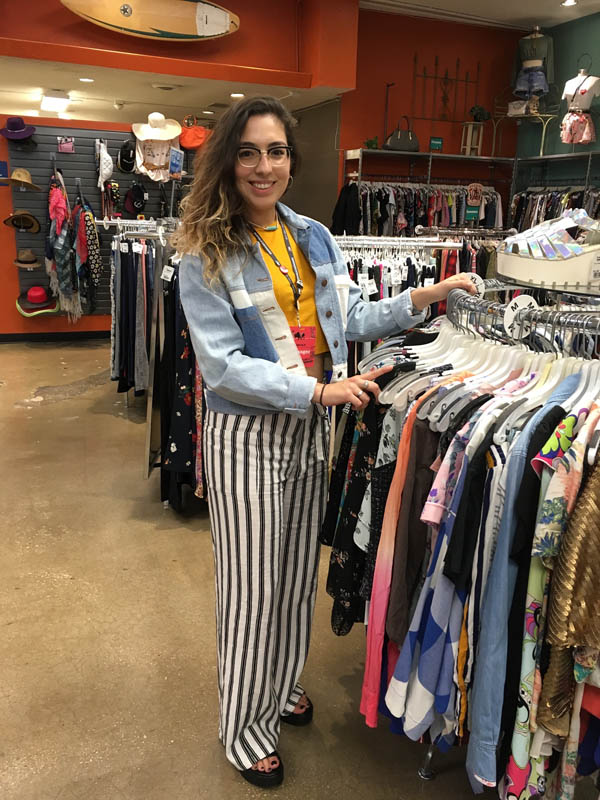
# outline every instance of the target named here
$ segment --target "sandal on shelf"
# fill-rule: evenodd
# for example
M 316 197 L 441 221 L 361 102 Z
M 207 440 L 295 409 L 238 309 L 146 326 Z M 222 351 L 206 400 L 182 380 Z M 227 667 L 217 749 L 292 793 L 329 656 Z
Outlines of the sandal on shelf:
M 283 782 L 284 772 L 283 763 L 279 754 L 275 751 L 265 758 L 270 759 L 277 758 L 279 762 L 278 766 L 268 772 L 250 768 L 240 771 L 243 778 L 250 783 L 258 787 L 267 788 L 278 786 Z
M 293 712 L 289 714 L 281 715 L 281 722 L 294 726 L 304 726 L 310 723 L 313 718 L 313 710 L 314 710 L 312 702 L 310 698 L 306 697 L 308 704 L 307 708 L 303 712 L 297 713 Z

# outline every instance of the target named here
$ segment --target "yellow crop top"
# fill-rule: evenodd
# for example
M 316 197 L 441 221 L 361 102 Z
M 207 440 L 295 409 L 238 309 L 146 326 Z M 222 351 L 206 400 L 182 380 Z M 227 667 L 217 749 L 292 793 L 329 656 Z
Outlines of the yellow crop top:
M 304 286 L 299 304 L 300 312 L 300 324 L 304 326 L 316 326 L 316 345 L 315 354 L 320 354 L 328 352 L 329 348 L 318 319 L 315 301 L 315 274 L 301 249 L 286 226 L 286 230 L 299 273 Z M 261 246 L 261 252 L 272 279 L 274 292 L 277 302 L 284 313 L 290 326 L 296 326 L 298 323 L 292 290 L 286 278 Z M 274 231 L 259 230 L 260 236 L 271 249 L 282 265 L 288 267 L 290 278 L 294 279 L 294 274 L 284 239 L 280 223 Z

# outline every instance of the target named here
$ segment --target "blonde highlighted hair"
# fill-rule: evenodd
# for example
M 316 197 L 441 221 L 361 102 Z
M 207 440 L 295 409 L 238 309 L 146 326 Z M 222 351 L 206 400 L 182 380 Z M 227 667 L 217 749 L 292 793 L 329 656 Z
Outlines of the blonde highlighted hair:
M 284 126 L 288 145 L 292 148 L 290 174 L 295 175 L 299 162 L 293 130 L 295 122 L 289 111 L 274 97 L 248 98 L 236 103 L 226 111 L 217 123 L 209 140 L 197 154 L 194 166 L 194 177 L 189 192 L 182 202 L 182 219 L 179 227 L 172 237 L 172 245 L 182 254 L 198 255 L 203 261 L 205 281 L 210 284 L 219 279 L 223 267 L 229 255 L 236 251 L 248 249 L 247 230 L 243 215 L 243 204 L 235 184 L 235 166 L 242 133 L 249 118 L 253 116 L 269 114 L 275 116 Z

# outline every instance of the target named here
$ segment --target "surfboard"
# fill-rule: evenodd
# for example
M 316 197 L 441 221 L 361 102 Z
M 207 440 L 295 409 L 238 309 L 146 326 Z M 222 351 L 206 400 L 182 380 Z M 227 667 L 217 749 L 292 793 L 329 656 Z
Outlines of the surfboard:
M 71 11 L 90 22 L 113 31 L 133 36 L 157 40 L 174 41 L 197 41 L 221 37 L 237 31 L 240 26 L 239 16 L 216 4 L 199 0 L 129 0 L 125 2 L 116 0 L 61 0 L 62 4 Z

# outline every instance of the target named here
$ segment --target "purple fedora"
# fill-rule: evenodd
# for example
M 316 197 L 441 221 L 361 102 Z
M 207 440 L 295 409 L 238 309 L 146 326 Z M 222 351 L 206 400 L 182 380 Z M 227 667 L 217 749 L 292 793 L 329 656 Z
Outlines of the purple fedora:
M 26 125 L 22 117 L 8 117 L 6 123 L 6 127 L 0 129 L 0 134 L 9 139 L 20 140 L 32 136 L 36 129 L 34 126 Z

